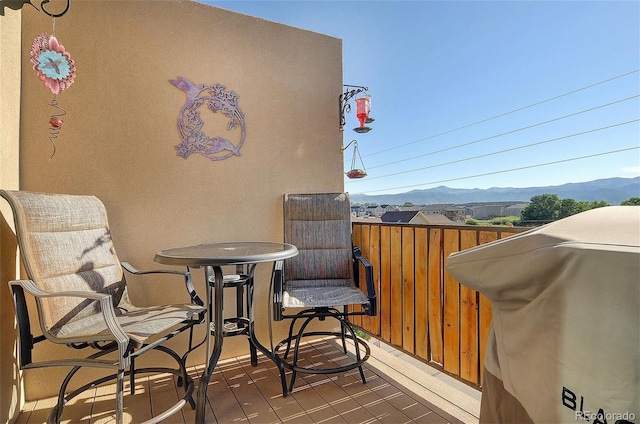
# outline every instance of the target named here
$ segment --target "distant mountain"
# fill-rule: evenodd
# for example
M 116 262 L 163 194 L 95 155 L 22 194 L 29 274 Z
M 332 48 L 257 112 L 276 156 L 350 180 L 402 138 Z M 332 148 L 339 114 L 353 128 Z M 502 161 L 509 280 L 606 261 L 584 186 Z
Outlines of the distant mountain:
M 577 201 L 604 201 L 612 205 L 618 205 L 623 201 L 633 197 L 640 197 L 640 177 L 633 178 L 611 178 L 579 183 L 571 183 L 555 186 L 520 188 L 458 189 L 441 186 L 432 189 L 416 190 L 404 193 L 380 195 L 350 194 L 351 203 L 365 203 L 401 205 L 408 202 L 418 205 L 441 204 L 461 204 L 479 202 L 528 202 L 534 196 L 544 194 L 556 194 L 560 199 L 571 198 Z

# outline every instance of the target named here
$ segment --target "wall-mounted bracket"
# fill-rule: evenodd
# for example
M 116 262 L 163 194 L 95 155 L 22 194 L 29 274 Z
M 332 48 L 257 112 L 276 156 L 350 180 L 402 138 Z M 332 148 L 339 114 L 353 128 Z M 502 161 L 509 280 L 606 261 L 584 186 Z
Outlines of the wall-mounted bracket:
M 22 8 L 25 4 L 29 4 L 39 11 L 40 10 L 49 16 L 54 18 L 62 16 L 67 13 L 70 8 L 70 4 L 71 0 L 65 0 L 66 5 L 62 12 L 56 13 L 52 13 L 48 11 L 44 6 L 52 1 L 50 0 L 43 0 L 40 4 L 40 9 L 36 6 L 29 0 L 4 0 L 0 5 L 0 16 L 4 16 L 4 6 L 14 10 L 18 10 Z
M 349 100 L 358 94 L 364 92 L 368 91 L 368 88 L 364 86 L 358 86 L 344 85 L 346 91 L 339 96 L 339 115 L 340 122 L 339 124 L 341 132 L 346 124 L 346 119 L 345 114 L 351 112 L 351 107 L 349 103 Z

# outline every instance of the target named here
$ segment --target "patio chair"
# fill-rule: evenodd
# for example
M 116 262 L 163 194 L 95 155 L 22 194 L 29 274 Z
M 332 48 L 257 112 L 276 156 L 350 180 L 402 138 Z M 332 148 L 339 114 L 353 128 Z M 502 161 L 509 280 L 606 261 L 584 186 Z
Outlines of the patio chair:
M 94 385 L 116 380 L 115 418 L 118 423 L 123 423 L 123 396 L 125 374 L 131 379 L 131 394 L 134 394 L 135 381 L 134 376 L 138 373 L 170 372 L 178 376 L 178 385 L 184 386 L 184 397 L 175 405 L 163 413 L 156 414 L 152 422 L 157 422 L 176 412 L 188 401 L 193 408 L 193 382 L 185 371 L 186 356 L 193 350 L 193 326 L 203 321 L 205 309 L 193 286 L 189 270 L 182 272 L 175 270 L 139 271 L 127 263 L 120 263 L 114 248 L 104 205 L 94 196 L 50 194 L 0 190 L 0 195 L 8 201 L 13 211 L 18 244 L 27 279 L 9 282 L 17 317 L 19 344 L 19 366 L 21 370 L 57 366 L 73 367 L 60 386 L 57 404 L 49 415 L 48 422 L 60 422 L 65 403 Z M 137 307 L 130 300 L 123 269 L 134 274 L 164 273 L 180 275 L 187 286 L 185 296 L 191 303 L 144 307 Z M 81 367 L 111 368 L 114 372 L 66 394 L 70 381 Z M 159 367 L 135 369 L 136 357 L 153 350 L 166 353 L 177 362 L 177 369 Z M 34 345 L 46 341 L 70 347 L 68 358 L 34 361 Z M 189 330 L 189 345 L 183 357 L 162 344 L 168 339 Z M 30 325 L 31 302 L 27 302 L 27 294 L 34 297 L 42 335 L 33 336 Z M 82 358 L 75 351 L 86 348 L 93 349 L 88 357 Z M 46 359 L 49 355 L 42 350 L 40 355 Z
M 321 194 L 284 194 L 284 242 L 294 244 L 299 250 L 299 256 L 275 263 L 273 277 L 274 292 L 273 303 L 273 321 L 291 320 L 287 337 L 274 347 L 274 353 L 286 368 L 292 371 L 288 392 L 293 390 L 297 373 L 324 374 L 339 373 L 358 368 L 363 382 L 367 382 L 361 365 L 368 359 L 370 352 L 368 344 L 357 336 L 348 318 L 357 315 L 376 316 L 376 292 L 374 286 L 372 265 L 363 257 L 359 248 L 352 245 L 349 193 L 325 193 Z M 347 364 L 318 366 L 301 361 L 300 354 L 301 341 L 306 337 L 335 336 L 341 340 L 344 353 L 348 353 L 345 339 L 353 340 L 355 348 L 355 358 Z M 307 331 L 308 325 L 314 320 L 324 321 L 328 318 L 335 319 L 339 326 L 329 330 Z M 366 284 L 366 294 L 359 288 L 361 267 L 364 271 L 364 280 Z M 303 308 L 299 312 L 291 314 L 284 313 L 293 308 Z M 287 394 L 283 383 L 283 395 Z M 300 322 L 297 332 L 294 327 Z

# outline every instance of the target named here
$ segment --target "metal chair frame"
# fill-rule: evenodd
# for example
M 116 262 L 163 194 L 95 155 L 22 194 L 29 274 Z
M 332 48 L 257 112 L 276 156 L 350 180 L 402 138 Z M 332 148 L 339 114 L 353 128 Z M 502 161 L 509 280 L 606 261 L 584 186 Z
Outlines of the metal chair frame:
M 193 328 L 204 320 L 206 308 L 193 287 L 190 270 L 184 272 L 173 270 L 139 271 L 126 261 L 118 264 L 127 272 L 134 275 L 157 274 L 169 274 L 182 276 L 193 307 L 189 316 L 156 337 L 151 341 L 142 343 L 134 342 L 119 323 L 111 294 L 88 290 L 56 291 L 44 291 L 34 279 L 13 280 L 9 282 L 17 320 L 18 340 L 18 365 L 21 370 L 52 367 L 69 366 L 71 369 L 61 384 L 56 405 L 51 411 L 47 419 L 47 423 L 60 423 L 64 406 L 72 399 L 88 389 L 112 380 L 116 380 L 116 423 L 121 424 L 124 420 L 124 377 L 130 377 L 130 393 L 135 395 L 135 375 L 143 373 L 171 373 L 178 376 L 178 386 L 184 387 L 184 395 L 177 403 L 161 413 L 154 416 L 148 423 L 160 422 L 180 410 L 187 403 L 195 409 L 195 403 L 192 397 L 194 382 L 188 374 L 185 366 L 188 355 L 205 341 L 193 344 Z M 79 337 L 59 338 L 51 334 L 42 314 L 42 304 L 44 300 L 58 297 L 76 298 L 98 303 L 101 317 L 109 333 L 85 338 Z M 98 351 L 85 358 L 75 358 L 35 361 L 33 353 L 35 345 L 45 341 L 65 345 L 76 350 L 92 348 Z M 178 369 L 159 367 L 134 368 L 137 357 L 152 350 L 163 352 L 177 361 Z M 114 370 L 115 374 L 96 379 L 67 394 L 67 386 L 82 367 L 88 367 Z M 11 192 L 0 190 L 0 196 L 5 198 L 13 209 L 19 248 L 24 255 L 23 241 L 20 234 L 23 218 L 17 210 L 20 199 L 20 192 Z M 182 356 L 162 344 L 188 329 L 189 336 L 188 348 Z M 30 313 L 27 300 L 28 295 L 35 298 L 38 318 L 42 334 L 37 336 L 33 335 L 30 320 Z M 36 193 L 28 194 L 39 196 L 65 196 Z M 117 354 L 117 358 L 105 359 L 108 354 Z
M 282 375 L 285 369 L 291 370 L 291 378 L 287 388 L 284 383 L 285 377 L 281 375 L 283 382 L 283 396 L 293 391 L 296 379 L 298 373 L 317 374 L 332 374 L 345 372 L 353 369 L 358 368 L 362 381 L 366 384 L 366 378 L 362 366 L 370 355 L 370 349 L 367 343 L 358 336 L 348 318 L 354 316 L 373 316 L 377 315 L 376 291 L 374 285 L 372 264 L 363 256 L 359 247 L 352 245 L 352 275 L 355 286 L 359 288 L 360 280 L 360 268 L 364 268 L 364 277 L 367 293 L 367 302 L 360 304 L 362 310 L 348 309 L 348 305 L 320 306 L 304 308 L 295 314 L 286 314 L 283 305 L 283 297 L 286 290 L 286 285 L 284 268 L 287 261 L 275 263 L 272 276 L 273 296 L 273 308 L 272 317 L 273 321 L 291 320 L 287 337 L 277 343 L 273 349 L 274 354 L 282 365 L 279 369 Z M 299 362 L 300 356 L 299 349 L 304 338 L 331 336 L 341 340 L 343 351 L 347 353 L 346 339 L 352 340 L 355 348 L 355 360 L 345 365 L 332 367 L 301 366 Z M 328 317 L 337 320 L 340 325 L 340 331 L 323 330 L 317 331 L 307 331 L 307 327 L 315 320 L 325 321 Z M 288 239 L 285 235 L 285 242 L 296 244 L 296 240 Z M 340 193 L 330 194 L 328 195 L 341 195 Z M 338 309 L 337 306 L 342 306 L 343 310 Z M 292 359 L 288 358 L 293 351 Z M 288 196 L 285 194 L 285 203 Z

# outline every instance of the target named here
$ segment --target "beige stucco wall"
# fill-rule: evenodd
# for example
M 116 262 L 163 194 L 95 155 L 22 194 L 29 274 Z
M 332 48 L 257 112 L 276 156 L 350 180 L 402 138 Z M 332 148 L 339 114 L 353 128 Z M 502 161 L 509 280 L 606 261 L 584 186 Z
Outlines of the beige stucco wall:
M 343 191 L 342 135 L 338 125 L 338 97 L 342 89 L 342 45 L 339 39 L 187 1 L 122 1 L 74 0 L 68 14 L 56 20 L 56 36 L 76 61 L 77 81 L 56 99 L 67 112 L 52 159 L 47 125 L 52 93 L 38 80 L 28 61 L 32 39 L 41 32 L 51 33 L 52 20 L 28 6 L 22 9 L 22 67 L 19 176 L 21 190 L 93 194 L 102 199 L 108 210 L 114 240 L 121 260 L 126 260 L 142 269 L 158 268 L 152 259 L 158 248 L 215 241 L 248 240 L 282 240 L 282 193 L 289 192 Z M 180 142 L 176 122 L 187 95 L 168 82 L 178 76 L 209 85 L 219 83 L 234 91 L 245 117 L 247 134 L 239 155 L 217 162 L 196 154 L 186 159 L 176 155 L 175 146 Z M 132 296 L 140 303 L 171 302 L 184 297 L 181 286 L 168 279 L 152 285 L 146 280 L 132 289 Z M 27 399 L 56 391 L 56 384 L 42 385 L 42 381 L 59 381 L 63 374 L 56 370 L 32 371 L 24 373 L 25 391 Z M 266 297 L 271 265 L 258 266 L 257 325 L 259 333 L 266 336 Z M 210 136 L 222 136 L 237 144 L 239 131 L 226 131 L 227 119 L 203 107 L 199 109 L 205 121 L 205 132 Z M 227 339 L 222 357 L 247 353 L 246 339 Z M 2 391 L 9 384 L 3 358 Z M 17 153 L 6 158 L 3 150 L 2 164 L 16 162 Z M 2 312 L 12 308 L 3 294 Z M 193 362 L 203 362 L 204 352 L 198 351 Z M 194 275 L 199 288 L 203 286 L 201 272 Z M 6 82 L 2 78 L 3 102 Z M 3 140 L 3 149 L 12 142 Z
M 20 12 L 5 8 L 5 15 L 0 18 L 0 80 L 2 84 L 0 88 L 0 187 L 18 189 L 19 166 L 18 161 L 20 117 L 19 113 L 20 85 L 20 38 L 21 16 Z M 15 343 L 16 337 L 13 307 L 7 282 L 18 275 L 16 260 L 16 244 L 13 235 L 13 222 L 8 205 L 0 202 L 0 422 L 6 422 L 18 412 L 22 401 L 21 379 L 15 360 Z

